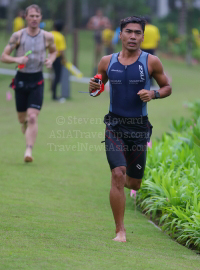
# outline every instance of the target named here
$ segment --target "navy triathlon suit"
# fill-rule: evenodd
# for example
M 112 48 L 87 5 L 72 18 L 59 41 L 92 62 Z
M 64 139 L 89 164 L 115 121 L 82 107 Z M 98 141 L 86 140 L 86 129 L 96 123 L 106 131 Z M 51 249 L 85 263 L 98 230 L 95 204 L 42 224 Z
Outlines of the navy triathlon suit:
M 150 139 L 152 128 L 147 115 L 147 106 L 146 102 L 143 102 L 137 94 L 142 89 L 150 90 L 150 76 L 148 72 L 148 53 L 142 52 L 137 60 L 137 61 L 130 65 L 125 66 L 120 63 L 118 59 L 119 53 L 116 53 L 112 55 L 107 71 L 110 84 L 110 106 L 109 113 L 105 116 L 104 121 L 106 125 L 105 142 L 106 153 L 109 165 L 111 170 L 120 166 L 125 166 L 127 175 L 133 178 L 140 179 L 143 177 L 146 161 L 147 143 Z

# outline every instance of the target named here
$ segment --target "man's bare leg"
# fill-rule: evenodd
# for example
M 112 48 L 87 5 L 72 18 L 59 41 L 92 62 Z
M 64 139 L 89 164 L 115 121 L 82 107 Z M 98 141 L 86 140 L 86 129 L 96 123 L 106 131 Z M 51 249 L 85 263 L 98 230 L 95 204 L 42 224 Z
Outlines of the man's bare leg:
M 32 162 L 32 149 L 34 145 L 37 136 L 38 130 L 38 121 L 37 123 L 38 116 L 40 111 L 36 109 L 30 108 L 27 111 L 27 119 L 28 125 L 25 133 L 26 141 L 26 149 L 24 157 L 24 161 L 27 162 Z
M 115 241 L 122 242 L 126 242 L 126 232 L 124 227 L 124 223 L 125 203 L 126 199 L 125 195 L 124 188 L 126 177 L 126 167 L 122 166 L 116 168 L 112 170 L 111 186 L 110 195 L 110 203 L 114 217 L 115 222 L 116 226 L 116 238 L 112 239 Z
M 21 124 L 21 129 L 23 134 L 25 134 L 27 126 L 26 116 L 26 112 L 18 112 L 18 119 Z
M 130 177 L 127 175 L 126 176 L 125 187 L 129 189 L 132 189 L 137 191 L 138 190 L 139 190 L 141 185 L 142 179 L 138 179 Z

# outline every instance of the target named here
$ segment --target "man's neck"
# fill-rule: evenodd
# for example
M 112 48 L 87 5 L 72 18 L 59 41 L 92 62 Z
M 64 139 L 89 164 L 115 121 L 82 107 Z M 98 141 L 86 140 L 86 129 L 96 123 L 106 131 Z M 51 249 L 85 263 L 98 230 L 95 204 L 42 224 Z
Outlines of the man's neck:
M 37 28 L 33 28 L 27 27 L 27 33 L 31 36 L 35 36 L 39 33 L 40 29 L 39 27 Z
M 120 54 L 121 54 L 121 57 L 126 58 L 130 58 L 139 57 L 141 53 L 141 49 L 139 47 L 137 50 L 133 51 L 128 51 L 127 49 L 123 49 L 122 47 L 122 50 Z

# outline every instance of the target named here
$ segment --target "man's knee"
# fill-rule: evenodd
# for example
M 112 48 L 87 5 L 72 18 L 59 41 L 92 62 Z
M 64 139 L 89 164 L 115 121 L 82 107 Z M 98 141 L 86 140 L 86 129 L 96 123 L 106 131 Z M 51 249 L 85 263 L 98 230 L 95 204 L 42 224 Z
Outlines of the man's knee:
M 113 185 L 119 189 L 120 189 L 124 188 L 126 177 L 126 167 L 122 166 L 121 167 L 117 167 L 112 170 L 112 185 Z
M 26 115 L 24 114 L 25 115 L 21 114 L 23 115 L 18 115 L 18 119 L 21 124 L 23 124 L 26 120 Z
M 129 177 L 129 182 L 128 180 L 129 184 L 129 188 L 135 190 L 139 190 L 142 182 L 142 179 L 138 179 Z
M 33 113 L 32 113 L 28 115 L 28 123 L 31 124 L 35 124 L 37 119 L 37 115 Z
M 21 124 L 25 123 L 25 118 L 23 117 L 22 117 L 18 118 L 18 119 Z

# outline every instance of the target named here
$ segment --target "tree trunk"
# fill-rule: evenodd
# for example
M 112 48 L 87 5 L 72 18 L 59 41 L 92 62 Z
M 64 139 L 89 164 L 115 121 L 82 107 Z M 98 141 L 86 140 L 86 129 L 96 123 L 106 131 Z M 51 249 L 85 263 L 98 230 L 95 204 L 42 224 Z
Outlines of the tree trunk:
M 182 5 L 180 9 L 179 16 L 179 35 L 185 35 L 187 31 L 186 32 L 187 28 L 187 1 L 185 0 L 181 0 Z
M 82 8 L 81 6 L 82 17 L 84 19 L 88 19 L 89 17 L 89 5 L 88 0 L 82 0 L 81 3 Z
M 74 15 L 74 1 L 72 0 L 66 0 L 66 21 L 67 29 L 68 33 L 72 33 L 73 31 L 74 25 L 73 21 Z
M 162 18 L 168 15 L 169 13 L 169 4 L 168 0 L 159 0 L 157 3 L 157 13 L 159 18 Z
M 16 1 L 14 0 L 9 0 L 9 4 L 7 8 L 7 25 L 6 29 L 7 33 L 10 33 L 8 34 L 12 33 L 13 26 L 14 14 L 15 9 L 16 5 Z
M 194 16 L 194 11 L 193 0 L 187 0 L 188 7 L 187 8 L 187 21 L 186 25 L 187 37 L 187 48 L 186 61 L 188 65 L 192 65 L 192 57 L 193 43 L 192 26 L 193 25 L 192 23 Z

